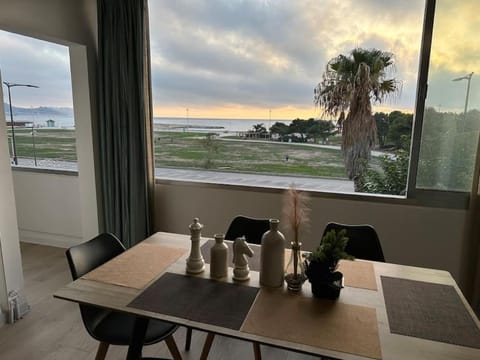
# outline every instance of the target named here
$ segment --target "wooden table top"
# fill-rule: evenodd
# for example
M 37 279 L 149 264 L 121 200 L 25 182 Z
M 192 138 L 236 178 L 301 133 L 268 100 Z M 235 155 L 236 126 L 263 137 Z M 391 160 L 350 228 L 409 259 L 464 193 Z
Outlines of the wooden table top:
M 445 271 L 414 267 L 385 263 L 372 262 L 374 269 L 377 286 L 377 291 L 346 286 L 342 291 L 337 303 L 366 307 L 375 309 L 381 350 L 382 359 L 426 359 L 445 360 L 458 359 L 463 360 L 480 359 L 480 349 L 456 345 L 409 336 L 394 334 L 390 332 L 380 276 L 385 276 L 453 286 L 475 324 L 480 330 L 480 323 L 452 277 L 449 273 Z M 74 302 L 93 305 L 155 319 L 166 320 L 177 324 L 232 337 L 249 340 L 315 355 L 323 355 L 343 359 L 368 359 L 366 357 L 320 347 L 314 346 L 257 335 L 243 331 L 230 329 L 143 310 L 126 306 L 141 293 L 141 289 L 80 278 L 68 284 L 55 292 L 54 297 Z M 155 276 L 151 283 L 165 272 L 185 274 L 185 261 L 188 256 L 191 242 L 188 235 L 159 232 L 146 239 L 143 243 L 153 245 L 184 249 L 184 254 L 164 271 Z M 259 272 L 252 271 L 246 285 L 259 287 Z M 304 285 L 301 296 L 307 298 L 311 297 L 310 285 L 307 281 Z M 209 267 L 207 263 L 205 271 L 196 276 L 209 279 Z M 223 281 L 232 282 L 232 268 L 229 268 L 229 277 Z M 202 244 L 208 240 L 202 237 Z

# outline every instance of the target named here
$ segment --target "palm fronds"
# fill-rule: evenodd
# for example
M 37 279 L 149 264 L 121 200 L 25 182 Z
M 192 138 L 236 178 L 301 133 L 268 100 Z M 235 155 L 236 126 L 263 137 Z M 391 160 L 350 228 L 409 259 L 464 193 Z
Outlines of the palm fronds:
M 372 102 L 382 103 L 390 95 L 398 92 L 401 84 L 394 78 L 388 78 L 394 67 L 394 59 L 393 54 L 376 49 L 369 49 L 355 48 L 347 55 L 341 54 L 329 61 L 321 81 L 314 89 L 314 102 L 317 106 L 322 107 L 325 114 L 331 116 L 340 116 L 343 131 L 342 148 L 344 152 L 345 164 L 349 178 L 356 180 L 360 174 L 363 164 L 367 162 L 370 156 L 370 152 L 376 142 L 376 124 L 372 115 Z

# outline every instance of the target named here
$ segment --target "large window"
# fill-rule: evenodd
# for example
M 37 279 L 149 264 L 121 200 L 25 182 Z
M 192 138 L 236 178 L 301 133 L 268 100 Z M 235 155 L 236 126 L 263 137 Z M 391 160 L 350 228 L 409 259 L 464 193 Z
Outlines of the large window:
M 405 195 L 421 39 L 425 4 L 421 1 L 396 2 L 374 1 L 238 1 L 180 1 L 156 0 L 149 2 L 153 93 L 154 97 L 156 173 L 159 177 L 227 181 L 232 178 L 245 179 L 251 175 L 253 185 L 260 185 L 264 175 L 275 176 L 275 184 L 304 183 L 308 177 L 307 188 L 331 191 L 368 192 Z M 351 90 L 357 70 L 348 74 L 350 83 L 345 86 L 342 107 L 335 113 L 325 111 L 325 103 L 314 105 L 314 89 L 321 83 L 328 64 L 342 54 L 354 62 L 361 62 L 354 49 L 365 50 L 362 56 L 371 57 L 374 50 L 388 57 L 379 68 L 379 61 L 369 61 L 372 68 L 372 84 L 376 81 L 393 80 L 389 92 L 385 86 L 369 92 L 360 107 L 367 107 L 370 115 L 368 129 L 357 132 L 345 128 L 358 106 L 352 103 Z M 355 157 L 353 174 L 341 148 L 344 137 L 342 131 L 354 137 L 365 131 L 371 135 L 365 150 L 346 158 Z M 338 68 L 337 80 L 343 76 L 344 68 Z M 338 122 L 343 109 L 346 120 Z
M 417 181 L 417 187 L 421 189 L 471 192 L 471 188 L 479 138 L 480 122 L 480 47 L 476 33 L 473 29 L 477 29 L 480 24 L 478 14 L 480 3 L 476 0 L 455 1 L 451 0 L 437 1 L 428 83 L 428 91 L 426 100 Z
M 2 75 L 4 97 L 3 102 L 9 140 L 9 147 L 12 164 L 21 166 L 32 167 L 70 169 L 76 169 L 76 154 L 71 79 L 68 47 L 7 32 L 0 30 L 0 68 Z

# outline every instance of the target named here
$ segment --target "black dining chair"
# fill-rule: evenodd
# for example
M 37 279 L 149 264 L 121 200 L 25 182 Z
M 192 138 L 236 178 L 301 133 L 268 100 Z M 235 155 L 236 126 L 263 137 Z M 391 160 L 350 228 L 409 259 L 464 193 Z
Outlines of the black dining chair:
M 346 235 L 349 239 L 345 251 L 356 258 L 381 262 L 385 262 L 385 259 L 379 238 L 373 226 L 367 224 L 355 225 L 344 224 L 332 222 L 329 222 L 324 231 L 322 237 L 329 231 L 333 229 L 337 231 L 344 229 L 346 230 Z
M 231 223 L 225 235 L 225 240 L 234 240 L 238 237 L 245 236 L 248 243 L 255 244 L 261 244 L 261 239 L 264 233 L 269 230 L 270 224 L 269 219 L 261 219 L 248 217 L 240 215 L 234 218 Z
M 261 219 L 248 217 L 240 215 L 233 219 L 225 235 L 225 240 L 233 240 L 244 235 L 248 243 L 257 244 L 261 244 L 262 235 L 269 230 L 270 226 L 269 219 Z M 200 359 L 207 359 L 209 352 L 215 336 L 213 333 L 208 333 L 202 351 Z M 257 342 L 253 342 L 254 356 L 255 360 L 261 360 L 261 355 L 260 344 Z
M 83 323 L 88 333 L 92 337 L 100 342 L 95 360 L 104 360 L 108 349 L 109 345 L 129 345 L 134 328 L 135 316 L 127 314 L 93 306 L 80 304 L 80 311 Z M 75 280 L 113 258 L 126 250 L 122 243 L 112 234 L 107 233 L 103 233 L 84 243 L 71 247 L 66 251 L 66 255 L 72 276 L 73 280 Z M 178 326 L 167 322 L 156 320 L 150 320 L 148 326 L 144 341 L 144 345 L 154 344 L 159 342 L 165 340 L 168 348 L 174 359 L 182 359 L 172 334 L 177 330 Z

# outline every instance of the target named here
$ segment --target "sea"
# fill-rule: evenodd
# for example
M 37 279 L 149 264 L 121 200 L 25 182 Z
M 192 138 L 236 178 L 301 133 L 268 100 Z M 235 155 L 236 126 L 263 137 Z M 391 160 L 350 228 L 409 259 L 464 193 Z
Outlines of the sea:
M 292 120 L 278 119 L 235 119 L 213 118 L 195 118 L 155 117 L 154 122 L 155 130 L 170 131 L 182 131 L 205 132 L 242 132 L 252 130 L 254 125 L 262 123 L 264 127 L 268 129 L 276 122 L 281 122 L 289 125 Z
M 252 129 L 254 125 L 262 123 L 264 127 L 268 129 L 276 122 L 281 122 L 289 125 L 292 120 L 278 119 L 240 119 L 206 118 L 154 117 L 154 126 L 155 130 L 169 131 L 178 132 L 182 131 L 203 132 L 226 132 L 230 133 L 247 131 Z M 46 127 L 46 121 L 50 119 L 55 120 L 55 128 L 75 128 L 75 121 L 73 116 L 61 115 L 63 116 L 39 115 L 32 116 L 30 115 L 17 115 L 14 120 L 19 121 L 33 122 L 38 127 Z

